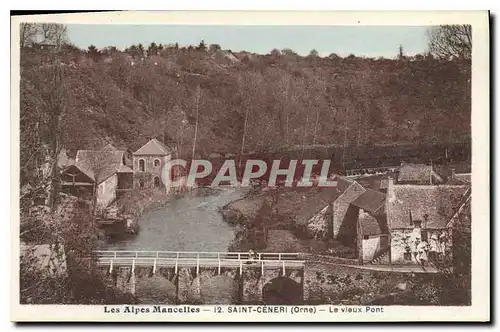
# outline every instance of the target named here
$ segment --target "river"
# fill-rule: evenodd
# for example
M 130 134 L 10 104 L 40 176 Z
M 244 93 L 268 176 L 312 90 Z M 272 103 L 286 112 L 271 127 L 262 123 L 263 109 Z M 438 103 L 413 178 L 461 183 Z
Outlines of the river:
M 214 251 L 225 252 L 233 239 L 237 228 L 225 222 L 218 210 L 228 203 L 244 196 L 244 190 L 235 188 L 223 188 L 209 191 L 203 189 L 190 193 L 182 197 L 172 199 L 163 207 L 150 211 L 139 218 L 140 231 L 138 235 L 121 239 L 112 239 L 105 242 L 101 248 L 107 250 L 120 250 L 177 251 Z

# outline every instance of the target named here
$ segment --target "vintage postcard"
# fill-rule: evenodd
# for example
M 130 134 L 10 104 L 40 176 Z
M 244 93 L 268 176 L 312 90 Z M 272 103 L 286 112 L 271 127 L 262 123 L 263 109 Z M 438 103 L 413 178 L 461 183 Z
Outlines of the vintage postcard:
M 17 321 L 182 321 L 187 322 L 244 321 L 370 322 L 375 321 L 490 321 L 489 116 L 489 15 L 488 11 L 435 12 L 131 12 L 12 16 L 11 155 L 12 229 L 11 320 Z

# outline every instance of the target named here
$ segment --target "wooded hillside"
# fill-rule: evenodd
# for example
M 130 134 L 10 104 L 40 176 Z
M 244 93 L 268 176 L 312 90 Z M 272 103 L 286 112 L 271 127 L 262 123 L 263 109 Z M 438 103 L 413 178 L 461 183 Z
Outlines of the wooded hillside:
M 419 55 L 410 58 L 401 56 L 397 59 L 348 57 L 341 58 L 333 54 L 325 59 L 313 54 L 303 58 L 290 50 L 273 50 L 270 54 L 260 55 L 244 52 L 234 53 L 212 46 L 208 48 L 201 44 L 197 48 L 159 47 L 153 44 L 147 51 L 141 46 L 133 46 L 123 52 L 112 48 L 99 51 L 92 47 L 85 51 L 69 46 L 60 51 L 23 48 L 21 54 L 21 153 L 22 177 L 27 175 L 37 162 L 43 163 L 42 145 L 50 145 L 51 136 L 59 135 L 58 148 L 63 147 L 74 153 L 78 149 L 89 149 L 101 147 L 108 142 L 135 150 L 153 136 L 169 144 L 176 144 L 183 158 L 191 158 L 196 119 L 198 123 L 196 157 L 202 157 L 217 152 L 245 153 L 272 150 L 299 145 L 331 145 L 344 146 L 387 145 L 421 142 L 445 143 L 470 140 L 470 60 L 438 60 L 429 55 Z M 54 122 L 54 109 L 59 110 L 58 121 Z

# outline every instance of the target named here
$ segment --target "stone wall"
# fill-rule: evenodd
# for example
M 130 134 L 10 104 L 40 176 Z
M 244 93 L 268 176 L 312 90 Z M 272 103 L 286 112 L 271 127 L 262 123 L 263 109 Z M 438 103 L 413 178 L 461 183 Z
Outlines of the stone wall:
M 146 187 L 153 187 L 153 179 L 159 176 L 161 184 L 161 174 L 166 163 L 168 161 L 171 159 L 171 154 L 166 156 L 133 156 L 133 161 L 134 179 L 135 177 L 134 186 L 139 188 L 139 178 L 147 182 L 143 185 Z M 144 172 L 140 171 L 139 162 L 140 160 L 144 160 L 145 166 Z M 159 160 L 159 166 L 155 166 L 155 160 Z M 146 174 L 149 176 L 141 176 L 141 174 Z
M 330 236 L 331 234 L 330 230 L 332 219 L 331 206 L 329 205 L 322 209 L 319 213 L 314 216 L 308 221 L 306 226 L 308 234 L 312 237 L 319 239 L 324 239 Z
M 393 229 L 391 232 L 391 262 L 394 264 L 417 264 L 417 261 L 412 252 L 411 245 L 411 241 L 410 237 L 413 229 Z M 433 235 L 440 239 L 438 245 L 438 249 L 446 258 L 451 260 L 452 237 L 450 233 L 447 229 L 428 229 L 428 244 Z
M 220 274 L 218 268 L 202 267 L 197 271 L 195 267 L 180 267 L 176 274 L 174 268 L 159 268 L 153 273 L 153 267 L 135 267 L 133 274 L 131 267 L 115 267 L 111 274 L 115 286 L 121 290 L 135 294 L 141 303 L 156 304 L 172 304 L 176 303 L 203 304 L 263 304 L 263 288 L 277 278 L 287 278 L 296 283 L 298 289 L 303 290 L 303 269 L 285 268 L 285 274 L 282 268 L 266 268 L 262 270 L 260 266 L 249 266 L 243 265 L 242 273 L 239 268 L 220 268 Z M 295 295 L 302 300 L 302 291 Z
M 104 208 L 110 204 L 116 197 L 116 190 L 118 183 L 118 177 L 116 173 L 111 176 L 100 184 L 98 185 L 97 192 L 97 204 L 100 208 Z
M 332 235 L 336 238 L 339 234 L 339 230 L 343 223 L 351 202 L 352 202 L 366 190 L 362 186 L 355 182 L 340 196 L 337 199 L 333 204 L 333 230 Z
M 306 303 L 315 304 L 368 304 L 375 298 L 400 291 L 397 288 L 411 279 L 411 274 L 405 273 L 383 272 L 325 263 L 306 263 L 304 278 L 304 299 Z
M 362 240 L 362 255 L 363 263 L 369 262 L 385 251 L 389 245 L 389 240 L 388 235 L 374 235 Z

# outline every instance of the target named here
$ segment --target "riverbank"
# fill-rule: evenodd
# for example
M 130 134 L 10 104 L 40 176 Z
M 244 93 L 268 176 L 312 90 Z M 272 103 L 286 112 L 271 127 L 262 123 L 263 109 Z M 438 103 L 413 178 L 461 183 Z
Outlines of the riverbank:
M 135 211 L 140 228 L 140 232 L 136 236 L 118 237 L 108 239 L 100 246 L 104 250 L 143 250 L 166 251 L 227 251 L 230 244 L 234 238 L 237 227 L 230 225 L 223 220 L 219 210 L 228 203 L 240 199 L 246 192 L 233 188 L 218 188 L 200 187 L 189 192 L 185 192 L 180 195 L 159 196 L 154 193 L 147 194 L 146 192 L 136 197 L 139 206 L 134 207 L 126 206 L 128 210 Z M 128 205 L 135 204 L 129 200 Z
M 204 197 L 214 195 L 221 191 L 218 189 L 207 187 L 199 187 L 189 191 L 167 193 L 164 188 L 135 189 L 125 195 L 117 201 L 117 206 L 121 214 L 131 216 L 135 218 L 139 218 L 143 215 L 153 210 L 160 208 L 169 202 L 170 200 L 185 197 Z
M 225 205 L 221 210 L 221 214 L 227 223 L 241 226 L 230 246 L 231 251 L 247 251 L 251 249 L 263 252 L 298 252 L 324 254 L 329 254 L 329 248 L 344 248 L 338 241 L 328 239 L 319 240 L 306 235 L 296 223 L 296 215 L 297 199 L 302 200 L 305 195 L 316 194 L 308 189 L 282 188 L 277 190 L 266 188 L 252 190 L 243 198 Z

